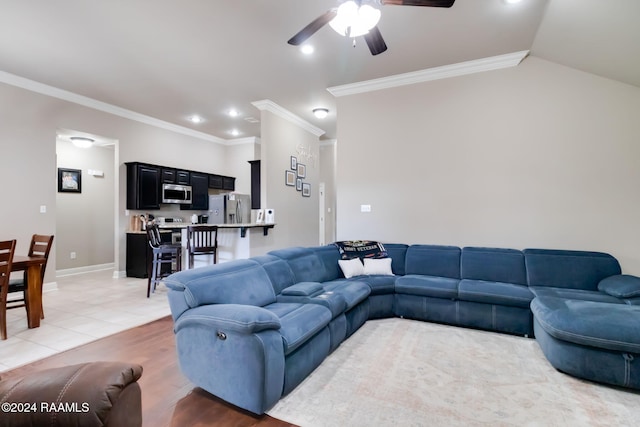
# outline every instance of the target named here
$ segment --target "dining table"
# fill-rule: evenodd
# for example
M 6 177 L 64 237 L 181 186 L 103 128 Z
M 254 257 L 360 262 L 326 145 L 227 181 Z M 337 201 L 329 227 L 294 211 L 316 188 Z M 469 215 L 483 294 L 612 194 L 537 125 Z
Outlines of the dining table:
M 27 316 L 28 328 L 36 328 L 40 326 L 40 322 L 42 311 L 42 269 L 47 261 L 45 257 L 39 256 L 34 256 L 14 255 L 11 270 L 13 272 L 22 271 L 26 271 L 27 287 L 25 290 L 25 303 L 28 307 L 27 312 Z

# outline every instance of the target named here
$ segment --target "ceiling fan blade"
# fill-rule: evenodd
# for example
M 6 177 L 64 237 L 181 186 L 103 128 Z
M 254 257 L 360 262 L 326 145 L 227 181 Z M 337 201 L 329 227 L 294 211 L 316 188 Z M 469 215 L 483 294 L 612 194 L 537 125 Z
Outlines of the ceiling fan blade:
M 382 0 L 382 5 L 394 5 L 415 6 L 436 7 L 440 7 L 449 8 L 454 4 L 455 0 Z
M 296 46 L 301 44 L 305 41 L 321 28 L 332 20 L 337 14 L 337 9 L 332 9 L 317 18 L 305 27 L 288 41 L 288 45 L 289 44 Z
M 372 55 L 377 55 L 386 51 L 387 50 L 387 46 L 377 26 L 372 28 L 368 33 L 364 35 L 365 40 L 369 48 Z

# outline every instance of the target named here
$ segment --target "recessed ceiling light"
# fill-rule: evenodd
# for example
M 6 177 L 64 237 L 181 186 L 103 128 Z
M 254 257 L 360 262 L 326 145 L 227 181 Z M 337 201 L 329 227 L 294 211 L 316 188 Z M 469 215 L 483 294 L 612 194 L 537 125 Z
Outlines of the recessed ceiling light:
M 304 45 L 302 45 L 300 49 L 303 54 L 308 55 L 312 54 L 314 52 L 314 48 L 312 45 L 306 44 Z
M 91 147 L 94 141 L 94 139 L 86 137 L 85 137 L 74 136 L 70 137 L 71 142 L 77 147 L 82 148 L 87 148 Z
M 195 116 L 191 116 L 188 120 L 192 122 L 193 123 L 199 123 L 203 122 L 203 118 L 197 115 L 193 115 Z
M 232 109 L 228 111 L 228 115 L 231 117 L 236 117 L 240 115 L 239 111 L 236 110 L 236 109 Z
M 317 118 L 319 119 L 323 119 L 327 117 L 329 110 L 325 108 L 316 108 L 312 110 L 312 111 Z
M 521 0 L 502 0 L 507 4 L 515 4 L 521 2 Z
M 234 129 L 228 132 L 233 136 L 237 136 L 241 133 L 236 129 Z

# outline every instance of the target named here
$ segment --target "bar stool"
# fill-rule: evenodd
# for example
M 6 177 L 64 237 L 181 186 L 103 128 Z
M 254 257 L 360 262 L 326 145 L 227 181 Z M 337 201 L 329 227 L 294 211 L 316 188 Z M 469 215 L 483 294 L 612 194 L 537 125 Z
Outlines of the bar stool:
M 178 244 L 162 244 L 159 228 L 156 224 L 147 224 L 147 234 L 148 242 L 152 251 L 152 258 L 149 264 L 147 298 L 149 298 L 151 292 L 155 292 L 157 284 L 164 278 L 173 273 L 181 270 L 181 265 L 182 247 Z
M 187 248 L 189 259 L 189 268 L 192 269 L 194 265 L 194 256 L 201 255 L 213 255 L 213 261 L 215 265 L 217 262 L 217 239 L 218 227 L 214 225 L 193 225 L 187 227 Z

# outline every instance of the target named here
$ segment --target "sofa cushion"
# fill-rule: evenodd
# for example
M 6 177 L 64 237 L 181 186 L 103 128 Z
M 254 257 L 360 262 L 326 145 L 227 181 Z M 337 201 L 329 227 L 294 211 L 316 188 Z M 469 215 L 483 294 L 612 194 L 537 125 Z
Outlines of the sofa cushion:
M 244 259 L 187 270 L 172 274 L 165 281 L 167 287 L 174 291 L 182 291 L 186 302 L 189 307 L 195 307 L 208 304 L 240 304 L 262 306 L 275 302 L 276 296 L 269 277 L 266 272 L 260 264 L 250 259 Z
M 632 298 L 640 296 L 640 277 L 625 275 L 616 275 L 603 279 L 598 285 L 598 290 L 606 293 L 617 298 Z
M 405 275 L 406 253 L 409 246 L 405 244 L 389 243 L 385 243 L 384 245 L 389 257 L 392 261 L 391 267 L 394 274 L 399 275 Z
M 640 334 L 636 323 L 628 320 L 640 317 L 640 306 L 634 305 L 604 303 L 600 302 L 571 300 L 549 297 L 537 297 L 532 301 L 531 308 L 536 320 L 547 333 L 557 339 L 581 345 L 615 351 L 633 353 L 640 353 Z
M 251 259 L 261 264 L 270 278 L 273 287 L 276 294 L 279 294 L 283 289 L 296 283 L 295 276 L 286 261 L 278 257 L 269 255 L 252 257 Z
M 392 258 L 374 259 L 364 258 L 364 275 L 388 275 L 392 276 L 393 274 L 391 266 Z
M 360 258 L 356 258 L 350 259 L 344 259 L 338 260 L 338 264 L 345 278 L 349 279 L 356 276 L 360 276 L 364 274 L 364 267 Z
M 471 279 L 495 282 L 502 282 L 523 285 L 527 284 L 524 256 L 520 250 L 509 249 L 474 247 L 464 247 L 461 253 L 461 279 Z
M 312 282 L 323 282 L 338 277 L 338 273 L 328 270 L 322 258 L 315 253 L 314 248 L 290 247 L 292 248 L 281 249 L 269 252 L 269 255 L 273 255 L 286 261 L 294 275 L 296 283 L 305 281 Z M 337 268 L 337 258 L 334 266 L 331 266 L 332 270 Z
M 274 303 L 264 307 L 264 308 L 274 313 L 280 320 L 281 327 L 279 331 L 282 336 L 285 355 L 294 351 L 326 326 L 327 326 L 333 317 L 329 309 L 321 305 L 317 304 Z
M 451 278 L 430 276 L 414 275 L 406 275 L 396 279 L 395 288 L 396 293 L 440 298 L 457 299 L 458 295 L 458 287 L 460 280 Z
M 602 292 L 577 289 L 546 287 L 528 287 L 536 297 L 551 297 L 589 301 L 616 303 L 623 303 L 623 301 L 610 295 L 608 295 Z
M 282 290 L 281 294 L 291 296 L 303 296 L 312 297 L 321 294 L 324 290 L 322 286 L 319 282 L 301 282 L 296 284 Z
M 338 280 L 324 283 L 323 284 L 326 293 L 328 291 L 341 295 L 345 299 L 347 306 L 346 311 L 350 310 L 368 297 L 371 292 L 371 288 L 365 283 L 361 281 L 355 281 Z
M 476 280 L 464 279 L 460 281 L 458 289 L 458 297 L 460 300 L 507 306 L 516 307 L 528 308 L 534 296 L 527 286 L 510 283 Z
M 528 286 L 546 286 L 564 288 L 582 289 L 596 291 L 598 283 L 604 278 L 621 273 L 620 265 L 614 257 L 608 254 L 597 252 L 537 249 L 525 249 L 524 251 L 528 282 Z
M 398 276 L 378 275 L 369 275 L 367 276 L 362 276 L 357 278 L 357 280 L 366 283 L 371 289 L 371 295 L 376 295 L 391 294 L 395 292 L 395 283 Z
M 420 275 L 442 277 L 460 279 L 460 248 L 452 246 L 424 245 L 412 245 L 407 249 L 406 256 L 406 261 L 405 274 L 410 275 Z

